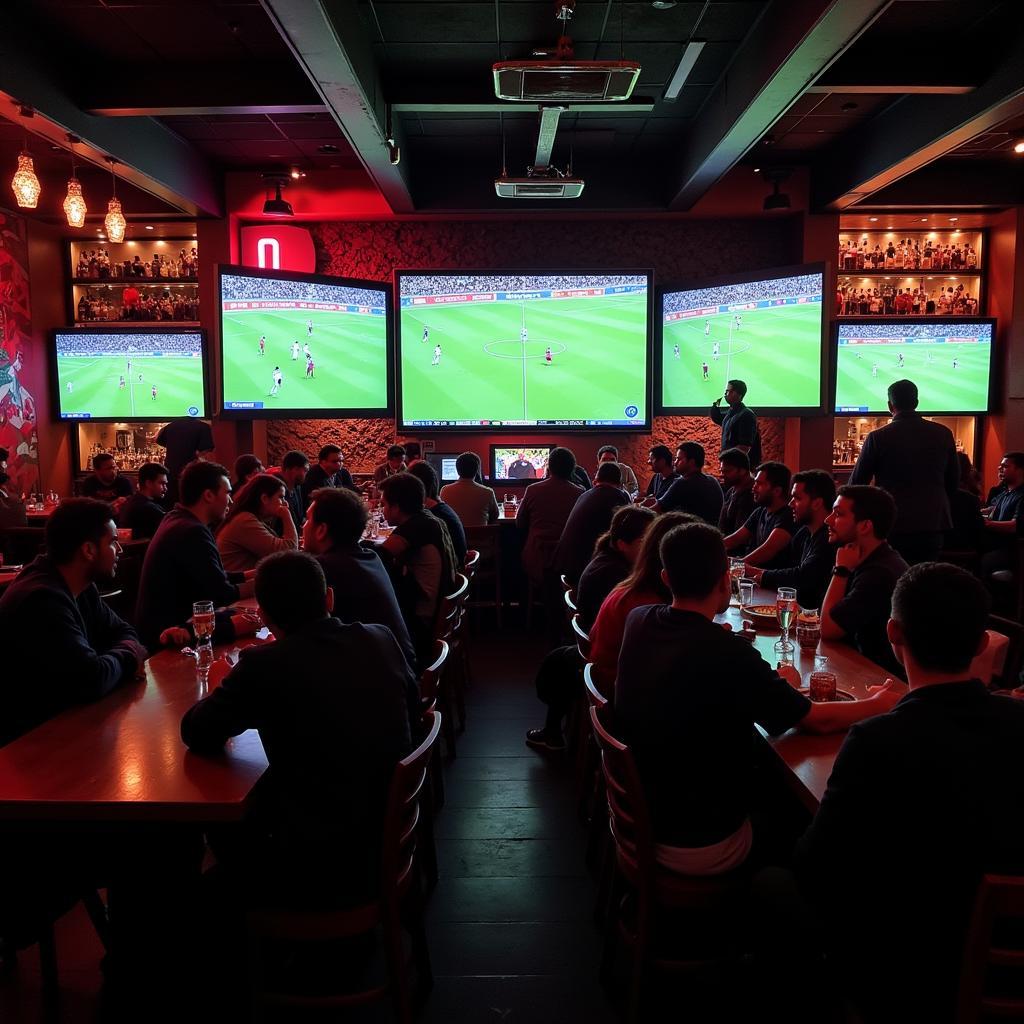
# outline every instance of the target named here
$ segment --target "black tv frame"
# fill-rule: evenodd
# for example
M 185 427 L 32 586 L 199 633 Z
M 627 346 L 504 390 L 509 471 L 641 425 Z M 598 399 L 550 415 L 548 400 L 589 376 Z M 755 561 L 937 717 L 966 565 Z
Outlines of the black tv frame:
M 446 458 L 456 458 L 464 452 L 461 451 L 432 451 L 424 454 L 423 458 L 431 464 L 437 474 L 440 485 L 443 486 L 448 483 L 455 482 L 458 478 L 457 476 L 449 479 L 443 478 L 440 468 L 442 460 Z
M 394 296 L 395 406 L 398 431 L 412 434 L 457 433 L 516 434 L 522 436 L 556 433 L 590 434 L 597 433 L 651 433 L 653 428 L 654 405 L 652 353 L 654 330 L 654 269 L 625 267 L 599 268 L 516 268 L 502 267 L 497 269 L 461 268 L 414 268 L 394 270 Z M 402 277 L 523 276 L 576 276 L 643 275 L 647 277 L 647 310 L 645 423 L 615 426 L 567 424 L 507 425 L 496 426 L 480 424 L 462 426 L 414 424 L 404 419 L 401 379 L 401 281 Z
M 394 415 L 394 305 L 392 283 L 388 281 L 378 281 L 300 272 L 262 269 L 232 264 L 217 264 L 215 268 L 217 279 L 217 299 L 216 328 L 219 357 L 218 396 L 220 416 L 226 419 L 258 419 L 389 418 Z M 227 409 L 224 404 L 224 347 L 222 329 L 223 310 L 222 281 L 224 276 L 249 277 L 322 284 L 333 286 L 371 289 L 385 293 L 385 381 L 386 405 L 362 408 L 342 407 L 278 407 L 271 409 Z
M 828 262 L 815 262 L 806 264 L 763 269 L 716 277 L 690 279 L 671 286 L 659 287 L 658 292 L 656 336 L 654 346 L 654 377 L 656 397 L 655 415 L 686 415 L 709 416 L 710 404 L 695 406 L 666 405 L 663 400 L 664 364 L 664 296 L 678 292 L 762 281 L 818 273 L 822 274 L 822 315 L 820 345 L 821 354 L 819 388 L 819 401 L 816 405 L 802 406 L 769 406 L 758 403 L 756 397 L 756 382 L 747 380 L 752 407 L 760 415 L 784 417 L 826 415 L 827 411 L 830 348 L 828 327 L 831 317 L 834 296 Z
M 488 456 L 488 482 L 493 485 L 499 484 L 508 485 L 530 485 L 544 477 L 517 479 L 496 476 L 496 451 L 500 449 L 505 450 L 523 448 L 530 448 L 534 449 L 547 448 L 549 457 L 551 451 L 559 445 L 553 442 L 535 443 L 525 443 L 512 442 L 508 443 L 498 443 L 489 445 Z
M 890 323 L 939 325 L 958 324 L 990 324 L 992 329 L 992 349 L 990 362 L 986 409 L 965 410 L 942 410 L 918 409 L 924 416 L 973 416 L 986 415 L 993 412 L 997 395 L 995 384 L 997 369 L 995 348 L 997 343 L 997 318 L 984 316 L 893 315 L 877 316 L 856 315 L 834 318 L 831 327 L 830 349 L 831 355 L 830 400 L 829 407 L 835 417 L 890 415 L 887 403 L 875 409 L 840 412 L 836 407 L 838 367 L 838 342 L 840 326 L 849 324 L 862 325 Z
M 55 328 L 49 332 L 48 356 L 53 415 L 52 421 L 67 424 L 85 423 L 150 422 L 167 422 L 169 417 L 165 415 L 148 416 L 139 414 L 124 416 L 62 416 L 61 391 L 58 370 L 56 339 L 58 335 L 89 336 L 118 334 L 129 335 L 199 335 L 202 356 L 202 406 L 198 415 L 194 419 L 207 419 L 212 416 L 210 351 L 206 331 L 202 327 L 177 325 L 171 320 L 166 325 L 149 323 L 137 326 L 115 322 L 100 322 L 83 326 Z M 184 416 L 171 418 L 190 418 Z

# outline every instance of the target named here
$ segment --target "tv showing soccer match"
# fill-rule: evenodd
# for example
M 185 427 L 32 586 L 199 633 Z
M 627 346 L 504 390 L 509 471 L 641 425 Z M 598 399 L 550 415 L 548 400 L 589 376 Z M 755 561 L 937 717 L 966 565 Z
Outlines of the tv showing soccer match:
M 222 372 L 222 412 L 229 417 L 321 416 L 378 416 L 391 414 L 390 365 L 391 361 L 390 330 L 391 285 L 361 280 L 221 265 L 219 271 Z
M 979 414 L 989 411 L 993 347 L 996 320 L 984 318 L 894 317 L 875 319 L 863 318 L 836 321 L 836 372 L 835 413 L 886 414 L 888 385 L 899 379 L 910 379 L 919 387 L 919 412 L 938 414 Z
M 748 385 L 747 402 L 759 412 L 790 414 L 820 412 L 824 399 L 822 354 L 824 349 L 823 264 L 814 264 L 734 277 L 681 290 L 663 290 L 661 300 L 662 337 L 655 349 L 660 380 L 660 411 L 668 414 L 706 413 L 713 401 L 722 397 L 729 379 L 741 379 Z
M 651 415 L 649 360 L 651 273 L 639 271 L 603 272 L 487 272 L 396 271 L 398 311 L 398 391 L 399 429 L 521 430 L 532 428 L 635 430 L 649 427 Z
M 59 418 L 64 420 L 137 421 L 162 421 L 175 418 L 207 416 L 204 332 L 198 329 L 104 327 L 55 330 L 52 344 Z
M 492 482 L 525 482 L 545 478 L 548 460 L 553 445 L 529 446 L 517 445 L 508 447 L 493 445 L 490 448 L 490 478 Z

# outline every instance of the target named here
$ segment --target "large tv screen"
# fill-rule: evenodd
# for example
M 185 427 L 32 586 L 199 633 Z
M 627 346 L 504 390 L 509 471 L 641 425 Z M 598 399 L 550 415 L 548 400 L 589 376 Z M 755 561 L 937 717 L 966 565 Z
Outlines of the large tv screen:
M 391 284 L 221 265 L 219 269 L 222 364 L 222 409 L 227 416 L 266 417 L 302 415 L 377 416 L 391 413 L 389 328 L 391 297 Z
M 207 416 L 204 333 L 197 329 L 97 327 L 55 331 L 53 337 L 53 355 L 57 396 L 56 405 L 60 419 L 121 421 L 136 420 L 162 421 L 174 418 Z
M 638 271 L 565 273 L 400 271 L 396 274 L 398 302 L 399 406 L 400 429 L 470 429 L 521 430 L 525 428 L 641 429 L 650 426 L 649 363 L 651 273 Z
M 667 413 L 704 413 L 715 399 L 722 397 L 728 379 L 743 379 L 748 385 L 747 403 L 760 412 L 798 413 L 820 411 L 823 403 L 823 265 L 809 265 L 726 279 L 719 283 L 663 292 L 661 306 L 662 337 L 658 350 L 660 374 L 660 410 Z
M 872 320 L 864 317 L 836 322 L 836 376 L 835 409 L 837 413 L 887 413 L 887 388 L 895 380 L 910 379 L 919 387 L 919 412 L 954 414 L 983 413 L 989 411 L 993 340 L 996 332 L 993 319 L 929 318 L 900 317 Z

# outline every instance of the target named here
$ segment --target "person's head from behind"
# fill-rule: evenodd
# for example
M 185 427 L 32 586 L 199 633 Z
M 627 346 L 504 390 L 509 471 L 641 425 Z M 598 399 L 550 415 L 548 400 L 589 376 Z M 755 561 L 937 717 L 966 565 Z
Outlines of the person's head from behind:
M 651 468 L 653 472 L 667 475 L 673 470 L 673 457 L 670 449 L 665 445 L 656 445 L 650 449 L 649 453 L 648 464 Z
M 145 497 L 158 501 L 163 499 L 166 495 L 168 488 L 169 473 L 165 465 L 154 462 L 147 462 L 140 467 L 138 473 L 138 491 Z
M 113 576 L 121 549 L 118 539 L 113 509 L 108 503 L 88 498 L 70 498 L 60 503 L 48 519 L 45 530 L 45 548 L 47 554 L 59 568 L 81 572 L 88 581 L 105 580 Z
M 684 525 L 702 522 L 698 517 L 690 513 L 673 511 L 657 516 L 644 533 L 631 574 L 620 586 L 628 590 L 642 594 L 657 594 L 664 603 L 671 599 L 671 594 L 662 576 L 661 543 L 664 537 L 675 528 Z
M 548 460 L 548 476 L 565 480 L 570 478 L 576 466 L 575 454 L 568 448 L 558 446 L 551 450 Z
M 890 384 L 888 388 L 888 406 L 891 413 L 910 412 L 916 410 L 919 400 L 917 385 L 907 379 L 901 379 Z
M 603 445 L 598 449 L 597 456 L 599 465 L 606 462 L 618 462 L 618 449 L 612 445 Z
M 702 522 L 696 522 L 674 527 L 664 536 L 660 546 L 663 580 L 670 590 L 673 601 L 698 606 L 713 615 L 728 609 L 731 594 L 728 560 L 722 535 L 718 529 Z
M 329 475 L 335 474 L 341 467 L 343 460 L 342 452 L 339 446 L 332 444 L 327 444 L 322 447 L 318 456 L 318 463 L 322 470 Z
M 322 488 L 313 492 L 302 534 L 303 549 L 315 554 L 321 554 L 335 547 L 349 547 L 358 543 L 366 527 L 369 514 L 366 504 L 358 494 L 346 488 Z
M 257 475 L 264 472 L 264 468 L 260 459 L 252 453 L 239 456 L 234 463 L 235 482 L 233 486 L 236 492 Z
M 106 486 L 111 485 L 118 475 L 118 468 L 114 456 L 109 453 L 100 453 L 93 457 L 93 468 L 95 476 Z
M 282 460 L 281 467 L 281 477 L 289 488 L 293 489 L 303 483 L 309 468 L 309 462 L 306 456 L 301 452 L 293 450 L 286 453 Z
M 266 556 L 258 563 L 255 579 L 255 594 L 265 623 L 278 638 L 283 637 L 307 625 L 321 621 L 333 611 L 334 593 L 327 585 L 324 573 L 319 563 L 309 553 L 297 551 L 283 551 Z
M 998 466 L 998 477 L 1001 483 L 1005 484 L 1007 488 L 1012 490 L 1024 483 L 1024 452 L 1015 451 L 1005 453 Z
M 388 448 L 386 456 L 386 463 L 393 473 L 401 470 L 405 464 L 406 458 L 406 449 L 400 445 L 393 445 Z
M 595 483 L 600 484 L 606 484 L 621 488 L 622 482 L 622 473 L 620 465 L 614 461 L 606 461 L 599 464 L 595 478 Z
M 778 508 L 785 504 L 789 498 L 791 482 L 791 473 L 787 466 L 778 462 L 764 462 L 758 466 L 752 487 L 752 494 L 756 505 L 772 508 Z
M 724 394 L 725 399 L 728 405 L 731 406 L 742 403 L 747 392 L 747 386 L 744 381 L 737 379 L 732 379 L 727 381 L 727 385 Z
M 835 500 L 836 490 L 834 478 L 824 470 L 806 470 L 794 474 L 789 505 L 793 512 L 795 521 L 801 525 L 813 522 L 822 522 L 831 510 Z
M 635 505 L 624 505 L 615 510 L 608 530 L 598 538 L 594 550 L 595 554 L 616 552 L 624 557 L 631 565 L 635 565 L 645 534 L 656 518 L 653 509 Z
M 737 448 L 731 448 L 722 452 L 720 456 L 720 471 L 726 487 L 731 487 L 745 484 L 750 476 L 750 464 L 749 455 Z
M 428 462 L 421 461 L 410 467 L 408 471 L 418 478 L 423 485 L 426 499 L 436 501 L 439 493 L 439 480 L 436 471 Z
M 980 496 L 982 483 L 980 475 L 965 452 L 957 452 L 957 458 L 959 469 L 959 488 Z
M 278 477 L 264 472 L 255 475 L 233 495 L 232 504 L 226 518 L 230 520 L 244 513 L 249 513 L 259 519 L 277 518 L 279 509 L 286 508 L 284 482 Z
M 684 476 L 690 476 L 702 472 L 705 461 L 705 450 L 699 443 L 687 441 L 679 445 L 677 449 L 674 466 L 677 472 Z
M 231 486 L 227 469 L 219 464 L 196 459 L 183 469 L 179 478 L 179 495 L 181 504 L 192 511 L 201 521 L 208 525 L 214 525 L 223 520 L 231 503 Z
M 475 480 L 480 473 L 481 463 L 479 456 L 474 452 L 464 452 L 456 458 L 456 471 L 460 479 L 465 480 Z
M 987 647 L 987 621 L 990 609 L 990 598 L 984 585 L 971 573 L 952 564 L 931 562 L 914 565 L 900 577 L 893 592 L 891 616 L 887 629 L 888 637 L 897 658 L 912 674 L 918 670 L 952 679 L 965 677 L 969 672 L 973 659 Z
M 881 488 L 865 485 L 847 485 L 839 487 L 832 511 L 825 521 L 828 526 L 830 543 L 854 543 L 861 544 L 885 540 L 891 530 L 896 518 L 896 504 L 891 495 Z
M 380 485 L 381 507 L 387 521 L 393 526 L 398 526 L 424 509 L 425 489 L 419 478 L 407 472 L 394 475 L 383 480 Z
M 408 463 L 410 464 L 422 458 L 422 447 L 420 442 L 416 441 L 408 441 L 404 443 L 405 456 Z

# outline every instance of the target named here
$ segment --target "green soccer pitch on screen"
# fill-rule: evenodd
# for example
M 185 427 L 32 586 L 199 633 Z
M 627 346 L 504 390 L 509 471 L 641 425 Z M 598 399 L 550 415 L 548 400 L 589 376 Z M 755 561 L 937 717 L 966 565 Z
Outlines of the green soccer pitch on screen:
M 747 402 L 757 410 L 790 413 L 821 411 L 824 392 L 822 376 L 823 328 L 823 266 L 809 265 L 726 279 L 719 283 L 661 292 L 661 338 L 658 343 L 657 365 L 660 369 L 660 410 L 667 413 L 705 413 L 714 401 L 722 397 L 729 379 L 741 379 L 748 385 Z
M 599 272 L 485 272 L 399 271 L 396 275 L 398 299 L 398 398 L 400 429 L 519 430 L 533 428 L 635 430 L 649 425 L 651 413 L 649 389 L 650 273 L 637 271 Z

